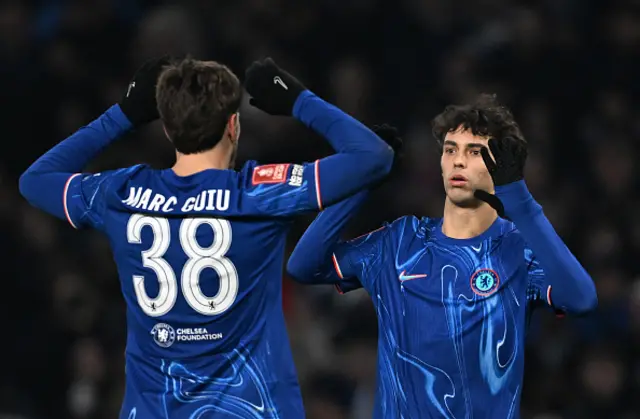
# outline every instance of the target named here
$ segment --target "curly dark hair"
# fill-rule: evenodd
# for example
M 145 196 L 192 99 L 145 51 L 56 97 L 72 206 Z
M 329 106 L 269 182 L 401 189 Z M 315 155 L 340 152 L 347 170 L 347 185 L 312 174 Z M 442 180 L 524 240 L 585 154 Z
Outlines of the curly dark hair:
M 178 151 L 184 154 L 193 154 L 211 149 L 221 140 L 229 118 L 239 110 L 243 92 L 239 79 L 229 68 L 217 62 L 196 60 L 189 57 L 165 68 L 159 78 L 156 89 L 156 97 L 159 113 L 170 139 Z
M 450 132 L 454 132 L 460 128 L 470 131 L 473 135 L 491 138 L 498 140 L 510 138 L 526 147 L 526 141 L 518 124 L 514 119 L 512 112 L 506 107 L 498 103 L 496 94 L 480 94 L 473 103 L 464 105 L 449 105 L 438 115 L 432 120 L 432 132 L 438 143 L 439 148 L 442 151 L 445 136 Z

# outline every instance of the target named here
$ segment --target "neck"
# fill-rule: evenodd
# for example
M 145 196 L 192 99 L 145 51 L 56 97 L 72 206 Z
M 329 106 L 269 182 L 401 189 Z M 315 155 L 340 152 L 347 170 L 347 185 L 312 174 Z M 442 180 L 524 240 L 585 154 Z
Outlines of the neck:
M 479 207 L 467 208 L 456 206 L 447 198 L 445 203 L 442 230 L 442 233 L 448 237 L 456 239 L 467 239 L 479 236 L 483 233 L 493 224 L 497 217 L 496 211 L 486 203 L 482 203 Z
M 225 170 L 229 168 L 230 164 L 230 158 L 231 154 L 225 150 L 216 146 L 214 149 L 199 153 L 186 155 L 179 153 L 176 154 L 176 161 L 172 168 L 173 171 L 179 176 L 188 176 L 209 169 L 216 169 Z

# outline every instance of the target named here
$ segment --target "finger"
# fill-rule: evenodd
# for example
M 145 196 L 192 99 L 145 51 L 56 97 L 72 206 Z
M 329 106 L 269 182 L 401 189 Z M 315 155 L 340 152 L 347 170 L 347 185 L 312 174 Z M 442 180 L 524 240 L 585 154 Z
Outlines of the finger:
M 522 148 L 520 143 L 511 137 L 505 137 L 502 142 L 503 144 L 503 149 L 508 152 L 513 156 L 519 154 L 521 148 Z
M 490 150 L 493 157 L 496 162 L 500 157 L 502 153 L 501 145 L 498 141 L 493 138 L 489 139 L 488 144 Z
M 378 134 L 382 134 L 392 136 L 398 136 L 398 131 L 395 127 L 385 123 L 380 125 L 376 125 L 372 127 L 372 131 L 373 131 Z
M 397 128 L 387 124 L 383 124 L 383 129 L 391 135 L 396 136 L 398 136 L 398 132 Z
M 526 143 L 510 138 L 510 150 L 513 158 L 523 163 L 527 156 L 527 150 Z
M 252 106 L 261 110 L 265 111 L 265 109 L 261 106 L 260 102 L 253 98 L 250 98 L 249 103 Z
M 503 144 L 491 137 L 488 142 L 489 147 L 491 154 L 492 159 L 495 163 L 495 168 L 501 165 L 504 159 L 504 153 Z
M 173 59 L 170 55 L 165 55 L 161 57 L 160 57 L 153 62 L 151 66 L 150 64 L 149 70 L 155 73 L 159 76 L 160 74 L 164 69 L 166 67 L 177 60 Z
M 156 62 L 158 64 L 163 64 L 168 63 L 172 60 L 178 59 L 178 57 L 172 57 L 171 55 L 167 54 L 165 54 L 157 59 Z
M 162 57 L 160 61 L 163 67 L 171 64 L 175 65 L 191 57 L 184 53 L 178 53 L 180 54 L 173 55 L 167 54 Z
M 248 76 L 253 73 L 258 69 L 259 69 L 261 65 L 259 62 L 255 61 L 249 65 L 245 71 L 245 75 Z
M 474 191 L 474 197 L 488 204 L 493 208 L 494 208 L 500 217 L 505 218 L 504 206 L 500 199 L 495 195 L 489 193 L 483 190 L 478 189 Z
M 480 151 L 484 162 L 489 172 L 489 173 L 493 173 L 497 169 L 497 165 L 495 161 L 494 161 L 489 153 L 488 149 L 486 147 L 482 147 Z
M 393 141 L 391 141 L 390 145 L 395 152 L 397 153 L 401 153 L 403 147 L 403 143 L 402 139 L 399 138 L 395 136 Z
M 258 62 L 253 62 L 245 71 L 245 90 L 251 93 L 254 91 L 257 84 L 257 80 L 255 80 L 259 78 L 259 71 L 261 66 Z
M 383 137 L 390 138 L 394 136 L 395 136 L 395 132 L 389 129 L 390 128 L 381 127 L 373 130 L 378 136 Z
M 514 164 L 523 168 L 527 157 L 527 149 L 526 144 L 522 141 L 517 140 L 511 137 L 505 137 L 504 141 L 505 145 L 504 146 L 508 154 L 507 158 Z

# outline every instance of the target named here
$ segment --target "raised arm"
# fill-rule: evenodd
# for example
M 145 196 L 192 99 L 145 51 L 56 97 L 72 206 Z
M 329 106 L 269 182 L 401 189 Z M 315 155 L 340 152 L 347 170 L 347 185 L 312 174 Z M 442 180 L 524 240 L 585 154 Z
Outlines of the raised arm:
M 538 204 L 529 192 L 523 179 L 523 170 L 527 152 L 525 147 L 509 138 L 505 138 L 499 141 L 492 139 L 488 141 L 493 160 L 486 148 L 480 151 L 495 184 L 495 196 L 483 191 L 476 191 L 476 197 L 487 202 L 497 210 L 499 215 L 507 217 L 513 221 L 535 256 L 535 261 L 544 272 L 545 283 L 543 289 L 548 304 L 559 311 L 579 314 L 594 310 L 597 305 L 597 295 L 595 285 L 590 276 L 558 235 Z M 542 284 L 536 284 L 539 289 Z
M 361 287 L 372 276 L 367 273 L 379 258 L 387 232 L 384 228 L 380 229 L 347 242 L 340 242 L 340 235 L 347 223 L 358 210 L 368 195 L 368 191 L 363 191 L 351 197 L 335 204 L 320 213 L 306 231 L 298 242 L 287 264 L 287 271 L 297 282 L 313 284 L 328 283 L 335 284 L 338 289 L 343 292 Z M 375 133 L 395 150 L 396 157 L 400 156 L 402 141 L 396 129 L 385 124 L 374 128 Z
M 505 212 L 512 220 L 528 244 L 544 273 L 545 280 L 542 289 L 548 304 L 557 310 L 568 313 L 580 314 L 594 310 L 597 305 L 597 295 L 595 285 L 591 277 L 558 235 L 552 225 L 543 212 L 541 207 L 533 198 L 529 192 L 523 180 L 512 184 L 496 187 L 496 194 L 504 204 Z
M 73 182 L 79 182 L 81 178 L 77 174 L 107 146 L 133 127 L 144 124 L 158 118 L 155 102 L 155 83 L 162 68 L 168 61 L 167 57 L 147 61 L 138 71 L 120 103 L 112 106 L 98 118 L 55 146 L 34 162 L 20 177 L 19 188 L 21 193 L 29 203 L 59 218 L 68 220 L 73 225 L 65 205 L 68 190 Z
M 270 114 L 292 116 L 322 136 L 330 143 L 337 153 L 304 167 L 303 181 L 307 183 L 310 198 L 308 207 L 297 206 L 295 211 L 307 211 L 311 209 L 321 209 L 347 197 L 384 178 L 391 169 L 394 154 L 392 149 L 373 132 L 361 123 L 334 106 L 323 100 L 308 90 L 294 77 L 280 68 L 270 59 L 252 64 L 246 71 L 245 87 L 252 97 L 250 103 Z
M 334 261 L 334 252 L 347 253 L 345 244 L 340 242 L 340 236 L 346 225 L 352 217 L 358 210 L 368 195 L 368 191 L 363 191 L 353 196 L 335 204 L 318 214 L 316 218 L 301 237 L 291 255 L 287 264 L 287 272 L 298 282 L 310 284 L 338 284 L 344 277 L 344 273 L 335 267 L 338 260 Z M 347 276 L 353 276 L 350 271 Z

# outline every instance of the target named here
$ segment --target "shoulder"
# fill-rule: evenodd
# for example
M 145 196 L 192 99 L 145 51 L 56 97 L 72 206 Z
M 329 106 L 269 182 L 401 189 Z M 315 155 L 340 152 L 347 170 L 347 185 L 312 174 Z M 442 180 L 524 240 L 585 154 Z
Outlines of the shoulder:
M 526 240 L 520 231 L 513 222 L 504 219 L 500 219 L 501 223 L 500 228 L 492 238 L 491 249 L 504 260 L 513 262 L 515 267 L 524 261 L 528 267 L 534 262 L 535 256 L 531 250 Z
M 143 164 L 140 164 L 132 166 L 98 173 L 95 175 L 100 175 L 107 176 L 114 180 L 127 180 L 133 178 L 137 176 L 148 174 L 153 172 L 157 172 L 157 170 L 153 169 L 147 165 Z
M 143 176 L 147 176 L 153 169 L 145 165 L 140 164 L 134 166 L 112 170 L 104 171 L 92 174 L 82 174 L 81 179 L 80 186 L 86 198 L 94 199 L 100 196 L 103 199 L 108 203 L 115 197 L 120 196 L 125 190 L 128 194 L 127 186 L 131 180 Z
M 416 241 L 422 242 L 425 238 L 429 236 L 429 232 L 431 227 L 430 219 L 423 218 L 419 218 L 413 215 L 406 215 L 389 222 L 384 223 L 380 228 L 369 233 L 369 235 L 376 233 L 381 237 L 387 238 L 390 242 L 392 246 L 397 247 L 405 243 L 410 243 Z
M 238 172 L 238 179 L 241 185 L 249 185 L 251 182 L 254 169 L 260 164 L 254 160 L 248 160 L 242 167 Z
M 527 244 L 524 238 L 513 222 L 503 219 L 499 219 L 500 227 L 492 239 L 496 242 L 500 243 L 504 245 L 511 246 L 523 247 Z
M 302 177 L 303 165 L 290 163 L 281 163 L 261 164 L 254 160 L 250 160 L 245 163 L 238 173 L 238 177 L 239 187 L 243 189 L 252 189 L 264 185 L 273 185 L 282 184 L 288 181 L 293 181 L 290 177 L 298 176 Z
M 82 189 L 94 190 L 99 189 L 106 193 L 108 191 L 113 187 L 123 183 L 142 172 L 150 169 L 145 165 L 136 165 L 130 167 L 104 171 L 92 174 L 88 173 L 80 175 Z

